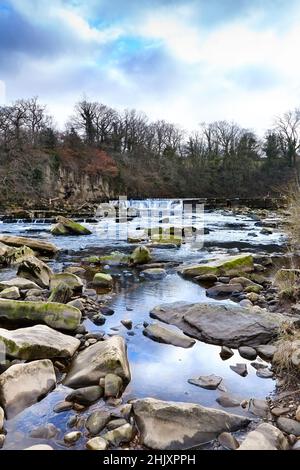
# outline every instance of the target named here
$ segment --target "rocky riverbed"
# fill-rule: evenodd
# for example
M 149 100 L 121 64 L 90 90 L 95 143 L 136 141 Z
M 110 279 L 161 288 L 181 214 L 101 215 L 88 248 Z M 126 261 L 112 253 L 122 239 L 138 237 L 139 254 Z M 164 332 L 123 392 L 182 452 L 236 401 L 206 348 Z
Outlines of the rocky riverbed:
M 186 449 L 193 447 L 216 449 L 298 449 L 300 440 L 299 381 L 293 371 L 288 373 L 277 365 L 283 344 L 276 342 L 292 331 L 295 336 L 291 343 L 293 360 L 297 369 L 300 350 L 296 332 L 300 325 L 297 304 L 289 302 L 282 281 L 291 276 L 290 261 L 285 248 L 284 216 L 264 210 L 210 211 L 201 216 L 190 213 L 183 223 L 181 201 L 145 201 L 134 205 L 135 213 L 128 223 L 107 217 L 93 223 L 80 223 L 60 217 L 55 226 L 44 223 L 4 223 L 0 225 L 0 337 L 1 341 L 0 410 L 0 443 L 3 449 L 47 448 L 100 450 L 114 448 Z M 157 221 L 150 223 L 149 206 L 157 209 Z

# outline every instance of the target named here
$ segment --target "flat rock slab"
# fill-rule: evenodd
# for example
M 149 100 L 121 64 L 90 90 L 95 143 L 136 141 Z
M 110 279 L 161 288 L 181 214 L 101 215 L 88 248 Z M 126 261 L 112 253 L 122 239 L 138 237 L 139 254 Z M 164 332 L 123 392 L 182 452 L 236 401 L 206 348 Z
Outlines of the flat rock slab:
M 9 420 L 25 409 L 38 401 L 56 386 L 56 378 L 53 365 L 50 360 L 39 360 L 24 364 L 17 364 L 12 366 L 0 375 L 0 402 Z
M 148 326 L 144 329 L 143 334 L 153 340 L 162 343 L 171 344 L 171 345 L 180 347 L 185 348 L 189 348 L 193 346 L 196 341 L 181 333 L 170 329 L 155 323 Z
M 213 409 L 190 403 L 172 402 L 163 401 L 150 398 L 146 398 L 137 400 L 133 402 L 133 410 L 137 426 L 140 432 L 142 443 L 151 449 L 168 450 L 182 450 L 189 449 L 212 440 L 225 431 L 229 432 L 241 429 L 249 424 L 249 419 L 245 417 L 227 413 L 221 410 Z
M 189 383 L 208 390 L 216 390 L 222 381 L 222 377 L 217 376 L 213 374 L 212 375 L 206 376 L 201 376 L 197 378 L 193 378 L 188 380 L 188 384 Z
M 0 318 L 4 318 L 9 321 L 16 322 L 22 322 L 43 323 L 55 329 L 68 330 L 73 331 L 80 325 L 81 317 L 81 312 L 77 308 L 62 304 L 51 302 L 14 301 L 10 300 L 0 299 Z
M 36 326 L 14 330 L 0 329 L 0 342 L 4 343 L 6 353 L 15 358 L 27 360 L 58 358 L 69 358 L 73 356 L 80 345 L 80 341 L 73 337 L 56 331 L 44 325 L 36 325 Z
M 40 254 L 50 256 L 54 256 L 59 250 L 54 244 L 36 239 L 29 238 L 25 237 L 12 236 L 0 235 L 0 242 L 4 243 L 10 246 L 19 247 L 26 246 L 30 248 L 34 251 Z
M 238 305 L 230 305 L 216 302 L 210 303 L 197 303 L 177 302 L 170 304 L 166 304 L 155 307 L 150 313 L 150 316 L 166 323 L 175 325 L 188 335 L 211 344 L 225 345 L 231 347 L 236 348 L 240 346 L 258 346 L 268 342 L 278 335 L 279 326 L 287 319 L 283 314 L 268 312 L 257 307 L 253 308 L 244 308 Z M 291 321 L 297 321 L 297 318 L 291 318 Z
M 104 378 L 108 373 L 113 373 L 122 378 L 123 382 L 127 384 L 131 378 L 129 365 L 127 357 L 127 351 L 126 344 L 123 338 L 119 336 L 113 336 L 104 341 L 98 342 L 79 353 L 77 357 L 73 361 L 64 383 L 67 386 L 74 388 L 79 388 L 91 385 L 98 385 L 100 378 Z

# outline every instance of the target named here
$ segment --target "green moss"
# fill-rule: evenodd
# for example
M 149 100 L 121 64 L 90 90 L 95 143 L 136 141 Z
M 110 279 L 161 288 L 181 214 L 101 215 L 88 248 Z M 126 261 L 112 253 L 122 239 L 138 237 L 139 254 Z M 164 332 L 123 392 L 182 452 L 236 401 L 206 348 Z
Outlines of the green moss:
M 146 246 L 138 246 L 133 252 L 130 257 L 130 262 L 133 264 L 144 264 L 148 263 L 151 259 L 151 254 L 149 250 Z
M 224 259 L 226 260 L 217 261 L 209 264 L 195 265 L 183 268 L 182 273 L 187 276 L 192 276 L 192 277 L 205 274 L 213 274 L 217 276 L 239 276 L 247 272 L 253 271 L 253 259 L 252 255 L 241 255 L 235 257 Z
M 111 275 L 103 273 L 96 273 L 93 280 L 93 283 L 100 286 L 111 286 L 113 282 L 113 279 Z
M 90 235 L 92 232 L 88 229 L 82 225 L 70 219 L 68 219 L 64 217 L 59 217 L 58 220 L 58 224 L 54 226 L 51 230 L 52 235 Z
M 255 293 L 259 294 L 263 288 L 262 286 L 258 285 L 250 285 L 246 287 L 245 290 L 246 293 Z

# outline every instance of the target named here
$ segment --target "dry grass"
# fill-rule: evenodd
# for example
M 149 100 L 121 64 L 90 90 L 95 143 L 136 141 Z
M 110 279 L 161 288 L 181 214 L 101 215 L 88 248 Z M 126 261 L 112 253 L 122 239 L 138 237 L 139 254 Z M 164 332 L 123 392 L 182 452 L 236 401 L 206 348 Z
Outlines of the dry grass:
M 297 349 L 300 350 L 300 330 L 297 329 L 288 322 L 282 324 L 278 339 L 275 344 L 277 348 L 273 358 L 273 364 L 276 368 L 277 372 L 285 377 L 287 381 L 298 376 L 300 372 L 300 368 L 295 366 L 292 360 L 293 355 Z

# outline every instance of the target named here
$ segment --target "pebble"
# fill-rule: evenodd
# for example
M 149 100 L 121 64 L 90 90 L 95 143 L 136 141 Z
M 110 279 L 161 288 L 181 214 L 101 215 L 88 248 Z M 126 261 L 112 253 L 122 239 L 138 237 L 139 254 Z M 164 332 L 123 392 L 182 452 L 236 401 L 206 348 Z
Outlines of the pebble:
M 106 450 L 108 446 L 108 442 L 104 439 L 101 437 L 95 437 L 87 441 L 86 446 L 87 449 L 97 451 Z
M 116 429 L 122 426 L 128 423 L 127 422 L 125 419 L 119 418 L 121 419 L 116 419 L 109 422 L 106 426 L 109 431 Z
M 285 414 L 289 412 L 291 410 L 287 407 L 276 407 L 272 409 L 271 408 L 271 413 L 276 417 L 280 417 L 280 416 Z
M 106 425 L 110 420 L 111 414 L 108 412 L 104 410 L 97 410 L 90 414 L 85 424 L 86 429 L 88 430 L 91 435 L 96 435 L 100 433 L 105 427 Z
M 73 403 L 71 402 L 63 401 L 58 403 L 54 406 L 53 411 L 56 413 L 58 413 L 71 410 L 73 407 Z
M 72 444 L 76 442 L 81 438 L 82 434 L 80 431 L 74 431 L 67 433 L 64 437 L 64 442 L 70 444 Z
M 227 449 L 232 450 L 236 450 L 239 446 L 240 445 L 236 438 L 230 433 L 227 432 L 223 432 L 218 436 L 218 440 L 221 446 Z
M 219 354 L 222 359 L 225 360 L 226 360 L 230 358 L 234 355 L 234 353 L 231 348 L 230 348 L 226 346 L 222 346 L 221 350 Z
M 133 324 L 132 320 L 128 319 L 123 319 L 125 320 L 121 320 L 121 322 L 123 325 L 124 326 L 128 329 L 131 330 L 133 325 Z
M 232 370 L 242 377 L 246 377 L 248 375 L 247 366 L 246 364 L 242 363 L 238 363 L 234 366 L 235 365 L 230 365 L 231 370 Z
M 253 348 L 246 346 L 242 346 L 238 348 L 238 349 L 240 356 L 244 358 L 249 360 L 253 360 L 256 359 L 257 355 L 256 350 Z

